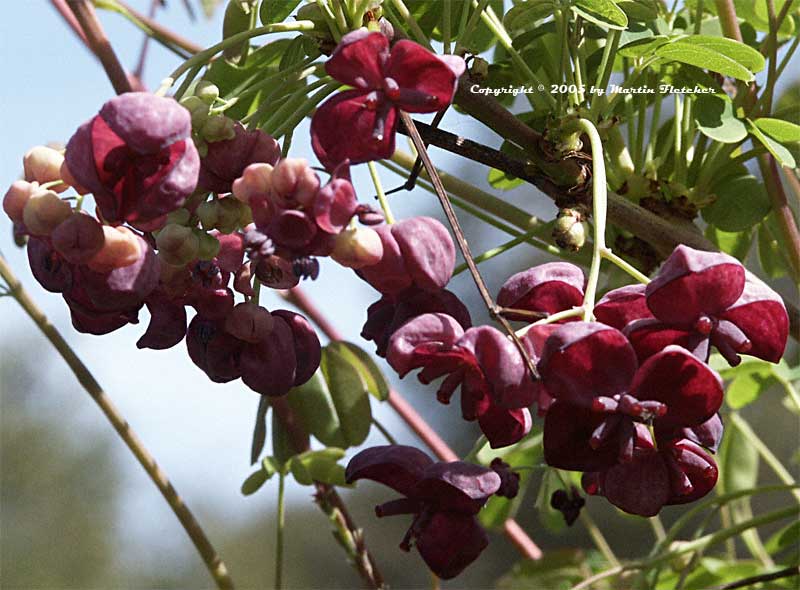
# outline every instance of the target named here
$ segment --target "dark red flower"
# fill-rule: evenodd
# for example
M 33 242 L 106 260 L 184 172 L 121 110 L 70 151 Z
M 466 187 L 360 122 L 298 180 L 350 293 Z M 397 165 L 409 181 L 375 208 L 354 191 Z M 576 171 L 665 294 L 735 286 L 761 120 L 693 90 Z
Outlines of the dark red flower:
M 465 330 L 472 326 L 470 315 L 468 310 L 455 294 L 447 290 L 427 291 L 412 286 L 396 295 L 383 295 L 380 300 L 370 305 L 367 311 L 367 320 L 363 326 L 361 334 L 362 338 L 376 342 L 376 354 L 384 358 L 390 337 L 404 324 L 413 318 L 426 313 L 444 313 L 454 318 Z
M 394 151 L 395 133 L 398 118 L 398 108 L 410 113 L 426 113 L 438 111 L 446 107 L 452 100 L 457 80 L 465 68 L 463 59 L 453 56 L 440 57 L 410 40 L 400 40 L 390 50 L 388 38 L 380 33 L 362 29 L 345 35 L 325 66 L 326 72 L 337 80 L 354 88 L 335 95 L 317 109 L 311 124 L 312 146 L 320 162 L 330 170 L 347 159 L 353 164 L 390 157 Z
M 528 408 L 533 402 L 535 394 L 527 367 L 515 345 L 504 334 L 489 326 L 474 327 L 465 331 L 454 318 L 442 313 L 428 313 L 410 320 L 394 333 L 389 342 L 387 361 L 402 376 L 414 369 L 423 368 L 418 377 L 425 384 L 446 375 L 437 393 L 437 399 L 442 403 L 448 404 L 457 387 L 461 386 L 461 407 L 463 419 L 477 421 L 493 448 L 510 445 L 518 441 L 531 429 L 531 417 Z
M 502 285 L 497 297 L 497 303 L 503 307 L 550 314 L 560 312 L 582 304 L 584 295 L 585 278 L 581 269 L 572 264 L 564 262 L 553 262 L 539 265 L 513 275 Z M 516 316 L 508 315 L 510 319 L 526 320 L 524 316 Z
M 67 145 L 65 160 L 70 172 L 77 182 L 93 194 L 102 216 L 108 222 L 150 223 L 179 208 L 196 187 L 200 163 L 198 153 L 191 139 L 191 122 L 189 112 L 174 100 L 140 92 L 121 94 L 104 104 L 98 115 L 78 128 Z
M 623 334 L 614 328 L 598 323 L 571 322 L 558 327 L 547 340 L 539 366 L 544 385 L 556 401 L 549 409 L 545 420 L 544 439 L 545 458 L 549 465 L 565 469 L 591 471 L 607 468 L 619 461 L 630 461 L 633 457 L 638 425 L 649 424 L 665 431 L 698 426 L 716 414 L 723 400 L 722 380 L 714 371 L 683 348 L 671 345 L 648 359 L 639 367 L 633 348 Z
M 390 487 L 405 497 L 376 506 L 377 517 L 405 514 L 414 514 L 414 520 L 399 547 L 408 552 L 414 543 L 430 569 L 440 578 L 449 579 L 456 576 L 478 557 L 488 544 L 488 537 L 475 516 L 491 495 L 500 490 L 501 478 L 494 471 L 473 464 L 462 462 L 436 463 L 424 453 L 412 447 L 400 445 L 389 445 L 369 448 L 355 455 L 346 468 L 346 479 L 348 483 L 363 479 L 369 479 Z
M 680 244 L 663 265 L 658 275 L 645 289 L 646 304 L 655 319 L 642 319 L 629 324 L 625 331 L 633 342 L 640 358 L 646 358 L 670 343 L 679 344 L 693 351 L 700 358 L 706 361 L 710 345 L 714 345 L 732 366 L 740 362 L 739 354 L 747 354 L 771 362 L 778 362 L 783 354 L 788 336 L 789 320 L 781 297 L 742 266 L 740 262 L 727 254 L 697 251 Z
M 438 291 L 444 288 L 451 278 L 455 262 L 455 247 L 448 231 L 440 222 L 430 217 L 419 216 L 405 219 L 393 224 L 373 227 L 381 239 L 383 250 L 381 261 L 376 264 L 358 269 L 357 274 L 380 292 L 386 294 L 397 294 L 414 285 L 423 290 L 430 291 Z

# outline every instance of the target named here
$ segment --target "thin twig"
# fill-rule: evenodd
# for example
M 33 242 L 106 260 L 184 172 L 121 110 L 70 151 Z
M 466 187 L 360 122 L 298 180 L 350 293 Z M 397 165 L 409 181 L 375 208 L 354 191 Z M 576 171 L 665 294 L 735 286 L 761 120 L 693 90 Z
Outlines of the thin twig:
M 134 70 L 134 75 L 140 79 L 143 77 L 144 70 L 151 38 L 150 35 L 144 34 L 139 57 L 136 68 Z M 154 19 L 158 8 L 161 4 L 161 0 L 151 0 L 151 3 L 149 13 L 149 18 Z
M 459 457 L 401 394 L 392 389 L 389 394 L 388 401 L 390 405 L 404 421 L 437 457 L 440 461 L 458 461 Z M 285 297 L 314 322 L 325 334 L 332 341 L 342 340 L 342 336 L 305 294 L 301 289 L 296 287 L 285 293 Z M 514 519 L 507 519 L 504 525 L 504 532 L 523 557 L 536 561 L 542 557 L 542 552 L 536 544 Z
M 226 566 L 211 544 L 204 531 L 184 501 L 179 495 L 165 473 L 160 467 L 86 366 L 36 304 L 16 277 L 4 258 L 0 256 L 0 275 L 7 284 L 11 294 L 46 337 L 70 368 L 80 384 L 96 403 L 163 496 L 197 549 L 219 589 L 234 589 L 234 586 Z
M 115 0 L 118 5 L 128 12 L 137 20 L 144 24 L 163 39 L 192 54 L 196 54 L 203 50 L 203 47 L 181 36 L 165 26 L 137 11 L 122 0 Z
M 119 94 L 132 91 L 132 86 L 127 74 L 115 53 L 98 20 L 92 4 L 85 0 L 67 0 L 67 1 L 85 36 L 90 47 L 100 61 L 115 91 Z
M 82 42 L 89 49 L 88 41 L 76 18 L 67 5 L 66 0 L 51 0 L 51 3 L 65 21 L 70 27 L 71 29 Z
M 317 502 L 326 514 L 333 519 L 339 520 L 342 527 L 336 537 L 348 551 L 352 550 L 353 564 L 365 582 L 372 588 L 377 590 L 385 588 L 385 583 L 374 559 L 364 542 L 363 534 L 351 517 L 346 506 L 336 490 L 332 485 L 314 481 Z M 285 397 L 279 397 L 269 400 L 274 412 L 289 435 L 294 452 L 301 453 L 309 449 L 309 438 L 302 425 L 297 420 L 296 416 L 289 405 Z
M 524 345 L 516 334 L 508 320 L 503 316 L 488 289 L 477 267 L 462 229 L 439 176 L 429 156 L 423 140 L 419 133 L 413 120 L 408 113 L 401 112 L 400 116 L 403 124 L 409 132 L 413 143 L 435 190 L 455 237 L 460 250 L 463 256 L 478 290 L 491 317 L 501 325 L 515 344 L 527 366 L 531 376 L 535 380 L 539 380 L 539 375 L 537 369 Z
M 766 574 L 757 575 L 722 585 L 710 587 L 708 590 L 732 590 L 761 583 L 800 575 L 800 566 L 794 566 Z

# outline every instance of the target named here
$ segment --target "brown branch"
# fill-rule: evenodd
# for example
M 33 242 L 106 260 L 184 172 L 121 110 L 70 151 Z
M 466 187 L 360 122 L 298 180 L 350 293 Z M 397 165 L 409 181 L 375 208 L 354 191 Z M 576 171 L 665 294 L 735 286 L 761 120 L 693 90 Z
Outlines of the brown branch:
M 223 589 L 233 589 L 234 585 L 228 573 L 226 566 L 213 547 L 201 526 L 156 461 L 85 365 L 36 304 L 13 273 L 4 258 L 0 255 L 0 274 L 8 286 L 9 292 L 33 321 L 67 364 L 85 391 L 90 395 L 167 502 L 189 537 L 206 565 L 218 588 Z
M 367 547 L 361 529 L 356 525 L 343 501 L 334 487 L 328 484 L 314 481 L 314 486 L 316 490 L 316 502 L 322 509 L 337 525 L 336 538 L 351 555 L 355 568 L 369 587 L 377 590 L 385 588 L 385 583 L 374 559 Z M 289 435 L 293 449 L 297 454 L 310 450 L 309 437 L 303 426 L 297 419 L 285 397 L 278 397 L 270 399 L 270 404 L 281 423 Z
M 437 457 L 439 460 L 448 462 L 460 460 L 458 456 L 401 394 L 392 389 L 389 394 L 388 402 L 395 411 Z M 291 302 L 320 328 L 331 341 L 343 340 L 341 333 L 329 322 L 325 316 L 300 288 L 296 287 L 284 293 L 287 299 Z M 536 544 L 514 519 L 507 519 L 504 525 L 504 532 L 523 557 L 536 561 L 542 557 L 542 552 Z
M 198 53 L 204 49 L 194 42 L 183 37 L 173 31 L 169 28 L 152 19 L 131 7 L 122 0 L 116 0 L 117 4 L 146 26 L 163 39 L 192 54 Z
M 89 46 L 100 61 L 117 94 L 133 91 L 128 76 L 116 55 L 97 18 L 93 5 L 86 0 L 66 0 L 79 24 L 87 40 Z
M 51 0 L 52 6 L 58 11 L 61 16 L 67 23 L 71 29 L 86 47 L 89 49 L 88 41 L 76 18 L 67 5 L 65 0 Z
M 707 590 L 733 590 L 761 583 L 800 575 L 800 566 L 793 566 L 770 573 L 758 575 L 721 585 L 711 587 Z
M 436 169 L 429 157 L 424 141 L 420 135 L 411 116 L 401 110 L 400 116 L 404 126 L 409 132 L 414 145 L 437 195 L 456 239 L 457 243 L 481 297 L 491 317 L 501 325 L 515 344 L 527 366 L 531 377 L 535 380 L 539 379 L 538 371 L 527 350 L 508 320 L 504 317 L 489 291 L 476 264 L 463 231 L 444 187 Z

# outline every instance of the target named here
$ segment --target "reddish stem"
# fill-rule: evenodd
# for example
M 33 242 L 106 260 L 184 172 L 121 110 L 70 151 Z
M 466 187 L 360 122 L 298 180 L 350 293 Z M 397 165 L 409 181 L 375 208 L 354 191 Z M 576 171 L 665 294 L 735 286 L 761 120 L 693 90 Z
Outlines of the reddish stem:
M 87 48 L 89 48 L 88 40 L 87 39 L 74 15 L 66 4 L 66 0 L 51 0 L 51 3 L 55 9 L 59 12 L 62 17 Z
M 391 389 L 388 400 L 391 406 L 406 423 L 441 461 L 457 461 L 459 457 L 400 393 Z M 312 320 L 325 334 L 332 341 L 342 340 L 342 335 L 327 319 L 324 315 L 305 294 L 300 288 L 296 287 L 286 292 L 287 299 Z M 542 556 L 542 551 L 514 519 L 507 519 L 504 525 L 504 532 L 522 555 L 530 560 L 539 560 Z

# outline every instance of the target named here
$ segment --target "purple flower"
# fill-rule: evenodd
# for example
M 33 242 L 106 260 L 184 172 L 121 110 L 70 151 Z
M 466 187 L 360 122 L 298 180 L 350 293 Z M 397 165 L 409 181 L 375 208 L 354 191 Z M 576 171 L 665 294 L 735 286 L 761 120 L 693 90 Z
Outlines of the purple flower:
M 173 100 L 141 92 L 133 92 L 118 96 L 105 103 L 98 115 L 78 128 L 68 143 L 65 155 L 66 166 L 77 182 L 92 193 L 104 220 L 114 223 L 125 222 L 143 224 L 156 221 L 180 207 L 196 187 L 200 165 L 197 151 L 191 139 L 191 122 L 189 112 Z
M 544 385 L 555 400 L 547 412 L 544 430 L 544 450 L 547 464 L 569 470 L 594 471 L 610 468 L 614 463 L 632 461 L 640 425 L 653 424 L 656 429 L 667 431 L 700 425 L 716 414 L 723 400 L 722 381 L 716 373 L 686 350 L 677 346 L 669 346 L 639 366 L 633 348 L 623 334 L 614 328 L 598 323 L 572 322 L 558 327 L 547 339 L 539 366 Z
M 714 345 L 732 366 L 740 362 L 739 354 L 747 354 L 771 362 L 779 362 L 788 338 L 789 321 L 787 312 L 780 296 L 744 268 L 739 261 L 724 253 L 703 252 L 679 245 L 665 262 L 658 275 L 645 289 L 646 305 L 654 318 L 631 322 L 625 330 L 642 360 L 671 343 L 679 344 L 693 351 L 700 359 L 707 359 L 710 345 Z
M 230 139 L 212 142 L 208 143 L 208 148 L 206 156 L 202 158 L 199 177 L 199 186 L 208 191 L 219 193 L 231 193 L 233 182 L 241 177 L 246 167 L 255 163 L 276 164 L 280 157 L 280 147 L 274 138 L 260 130 L 247 131 L 240 123 L 236 122 L 234 126 L 235 136 Z
M 312 146 L 320 162 L 330 171 L 346 160 L 353 164 L 390 157 L 394 151 L 396 125 L 399 118 L 398 108 L 410 113 L 426 113 L 438 111 L 446 107 L 452 100 L 458 78 L 465 69 L 464 59 L 452 56 L 441 58 L 412 41 L 400 40 L 390 50 L 388 38 L 382 34 L 361 29 L 345 35 L 325 66 L 326 72 L 335 79 L 354 88 L 337 94 L 317 108 L 311 124 Z
M 414 514 L 414 520 L 399 547 L 408 552 L 414 543 L 430 570 L 443 579 L 450 579 L 456 576 L 478 557 L 488 544 L 488 537 L 475 516 L 491 495 L 500 490 L 501 478 L 493 470 L 463 462 L 436 463 L 426 454 L 412 447 L 399 445 L 389 445 L 369 448 L 357 454 L 346 467 L 346 479 L 348 483 L 363 479 L 369 479 L 388 486 L 405 497 L 376 506 L 377 517 L 405 514 Z
M 407 322 L 390 338 L 386 360 L 402 377 L 413 369 L 422 368 L 417 378 L 425 384 L 446 375 L 437 393 L 437 398 L 441 403 L 448 404 L 457 387 L 461 387 L 461 416 L 468 421 L 478 420 L 480 426 L 493 448 L 510 445 L 518 441 L 531 429 L 531 417 L 528 408 L 533 402 L 535 394 L 527 367 L 515 345 L 504 334 L 489 326 L 472 327 L 465 331 L 454 318 L 442 313 L 427 313 Z
M 503 307 L 550 314 L 568 310 L 583 303 L 585 279 L 581 269 L 572 264 L 564 262 L 553 262 L 539 265 L 513 275 L 502 285 L 497 297 L 497 303 Z M 509 316 L 510 319 L 526 320 L 524 316 L 517 317 Z

